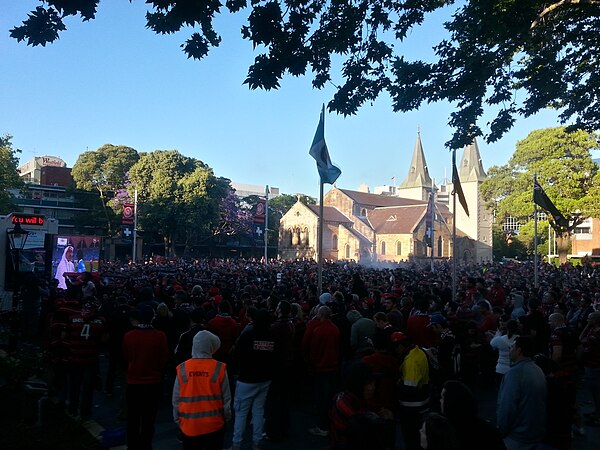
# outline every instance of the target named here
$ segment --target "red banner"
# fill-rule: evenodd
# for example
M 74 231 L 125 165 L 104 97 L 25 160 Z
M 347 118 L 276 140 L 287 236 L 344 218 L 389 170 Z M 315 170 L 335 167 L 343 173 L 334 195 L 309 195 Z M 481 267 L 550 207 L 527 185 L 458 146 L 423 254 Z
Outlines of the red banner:
M 134 222 L 134 204 L 129 203 L 125 203 L 123 209 L 122 220 L 122 224 L 127 225 L 132 225 Z

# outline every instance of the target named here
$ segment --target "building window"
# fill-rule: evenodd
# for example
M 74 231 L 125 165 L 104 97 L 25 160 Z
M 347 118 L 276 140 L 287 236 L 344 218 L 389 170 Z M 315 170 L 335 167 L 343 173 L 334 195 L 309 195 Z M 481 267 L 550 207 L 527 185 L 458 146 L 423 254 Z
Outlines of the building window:
M 522 225 L 523 224 L 520 224 L 516 218 L 509 216 L 507 216 L 504 220 L 502 224 L 502 229 L 504 232 L 517 231 L 519 230 Z
M 345 249 L 345 257 L 346 259 L 350 259 L 350 245 L 348 244 L 346 244 Z
M 380 253 L 381 255 L 385 255 L 386 253 L 386 244 L 384 241 L 382 242 L 381 243 L 380 249 L 381 247 Z
M 362 217 L 366 217 L 367 213 L 365 208 L 363 208 L 360 210 L 360 214 Z
M 437 243 L 437 257 L 442 257 L 443 255 L 443 241 L 441 237 L 439 237 Z
M 591 228 L 589 227 L 577 227 L 573 229 L 573 234 L 590 234 L 591 232 Z
M 399 240 L 396 244 L 396 254 L 397 256 L 401 256 L 402 252 L 402 244 Z
M 332 246 L 333 250 L 338 250 L 338 236 L 335 234 L 333 234 L 332 239 Z
M 306 226 L 304 229 L 300 231 L 300 241 L 301 245 L 306 246 L 310 245 L 309 244 L 309 234 L 308 229 Z

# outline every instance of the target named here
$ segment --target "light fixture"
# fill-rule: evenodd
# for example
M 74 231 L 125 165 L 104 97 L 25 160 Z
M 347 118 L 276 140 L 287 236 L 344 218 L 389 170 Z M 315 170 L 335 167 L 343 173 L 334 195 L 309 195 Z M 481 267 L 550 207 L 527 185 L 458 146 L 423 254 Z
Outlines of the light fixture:
M 13 251 L 18 250 L 18 251 L 23 250 L 26 243 L 27 238 L 30 233 L 29 231 L 25 230 L 21 227 L 20 223 L 17 222 L 12 230 L 8 230 L 7 233 L 9 240 L 10 249 Z

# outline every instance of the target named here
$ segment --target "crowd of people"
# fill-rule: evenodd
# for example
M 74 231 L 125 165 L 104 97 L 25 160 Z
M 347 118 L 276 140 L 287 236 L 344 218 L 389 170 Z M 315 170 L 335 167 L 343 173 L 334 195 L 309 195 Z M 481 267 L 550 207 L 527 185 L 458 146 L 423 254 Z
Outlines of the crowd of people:
M 126 379 L 127 448 L 151 450 L 156 415 L 166 388 L 172 396 L 173 414 L 184 449 L 222 449 L 226 426 L 233 430 L 232 449 L 239 449 L 248 433 L 256 450 L 265 440 L 284 441 L 290 436 L 290 406 L 309 391 L 314 395 L 314 426 L 306 431 L 329 440 L 332 449 L 493 449 L 570 449 L 572 433 L 585 433 L 585 426 L 600 426 L 600 275 L 594 265 L 539 266 L 539 286 L 534 286 L 532 265 L 489 263 L 459 266 L 456 294 L 452 295 L 452 264 L 440 261 L 432 268 L 412 262 L 372 268 L 351 262 L 326 262 L 323 271 L 323 292 L 317 292 L 318 265 L 313 261 L 219 259 L 157 260 L 140 263 L 102 262 L 97 273 L 65 273 L 65 290 L 51 281 L 36 291 L 42 294 L 39 315 L 29 306 L 28 327 L 37 323 L 52 366 L 54 396 L 65 401 L 69 414 L 91 419 L 94 390 L 100 386 L 110 396 L 118 376 Z M 474 390 L 482 388 L 498 391 L 496 423 L 490 423 L 479 416 Z M 594 403 L 595 411 L 583 416 L 574 396 L 582 372 Z M 109 367 L 99 372 L 99 354 L 108 354 Z M 30 288 L 25 303 L 37 295 Z

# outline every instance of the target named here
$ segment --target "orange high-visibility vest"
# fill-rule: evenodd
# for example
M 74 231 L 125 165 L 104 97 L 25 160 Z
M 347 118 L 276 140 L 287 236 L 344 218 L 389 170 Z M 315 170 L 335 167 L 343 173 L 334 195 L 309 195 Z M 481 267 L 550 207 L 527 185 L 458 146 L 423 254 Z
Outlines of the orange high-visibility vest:
M 220 429 L 225 425 L 223 395 L 221 387 L 225 376 L 226 365 L 213 359 L 206 359 L 192 358 L 177 366 L 177 374 L 180 390 L 180 397 L 178 405 L 178 414 L 180 430 L 187 436 L 197 436 L 210 433 Z

